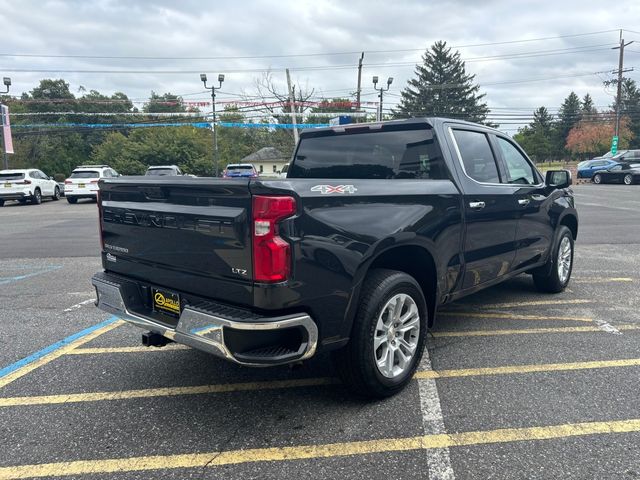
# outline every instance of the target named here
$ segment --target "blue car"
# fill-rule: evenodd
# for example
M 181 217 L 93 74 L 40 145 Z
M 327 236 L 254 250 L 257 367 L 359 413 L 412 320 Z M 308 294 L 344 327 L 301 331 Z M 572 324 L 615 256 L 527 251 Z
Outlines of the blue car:
M 592 178 L 595 172 L 608 169 L 618 163 L 611 159 L 603 158 L 580 162 L 577 166 L 577 178 Z

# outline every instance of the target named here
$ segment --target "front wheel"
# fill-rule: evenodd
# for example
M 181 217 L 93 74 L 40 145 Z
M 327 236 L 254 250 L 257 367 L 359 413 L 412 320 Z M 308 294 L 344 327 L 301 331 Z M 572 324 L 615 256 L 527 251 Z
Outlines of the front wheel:
M 420 286 L 414 278 L 403 272 L 378 268 L 370 273 L 363 286 L 359 308 L 353 325 L 351 337 L 348 345 L 334 353 L 333 359 L 338 373 L 343 382 L 356 393 L 364 396 L 381 398 L 390 396 L 402 390 L 411 380 L 419 362 L 425 345 L 428 313 L 426 302 Z
M 534 283 L 538 290 L 549 293 L 560 293 L 565 289 L 569 282 L 572 271 L 574 251 L 574 240 L 571 231 L 565 226 L 560 226 L 556 237 L 557 239 L 553 247 L 546 265 L 534 271 L 533 276 Z
M 623 180 L 625 185 L 631 185 L 633 181 L 633 179 L 632 175 L 628 174 L 626 175 L 625 175 Z
M 601 175 L 597 174 L 593 176 L 593 182 L 596 184 L 601 184 L 602 180 L 602 179 Z
M 54 195 L 52 196 L 52 200 L 56 201 L 60 200 L 61 196 L 59 187 L 56 186 L 54 190 Z

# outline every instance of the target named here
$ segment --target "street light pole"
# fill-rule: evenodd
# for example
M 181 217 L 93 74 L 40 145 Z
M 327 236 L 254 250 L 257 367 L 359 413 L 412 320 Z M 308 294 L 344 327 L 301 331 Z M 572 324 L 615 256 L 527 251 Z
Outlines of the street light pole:
M 374 87 L 379 93 L 378 98 L 379 96 L 379 105 L 377 113 L 377 121 L 382 121 L 383 109 L 383 92 L 388 91 L 393 81 L 393 77 L 388 77 L 386 89 L 381 86 L 378 90 L 377 86 L 378 80 L 378 76 L 373 76 L 373 83 Z
M 214 174 L 217 178 L 219 173 L 218 164 L 218 149 L 216 129 L 215 91 L 221 88 L 223 82 L 225 78 L 224 74 L 219 74 L 218 77 L 219 86 L 217 87 L 213 86 L 209 87 L 207 85 L 207 74 L 201 74 L 200 78 L 203 83 L 205 88 L 211 90 L 212 104 L 212 121 L 213 143 Z
M 8 155 L 5 149 L 4 132 L 4 122 L 1 123 L 2 131 L 0 134 L 0 140 L 2 140 L 1 149 L 3 153 L 3 162 L 5 170 L 9 168 Z M 3 83 L 6 87 L 6 91 L 0 93 L 9 93 L 9 88 L 11 84 L 11 78 L 7 77 L 3 77 Z

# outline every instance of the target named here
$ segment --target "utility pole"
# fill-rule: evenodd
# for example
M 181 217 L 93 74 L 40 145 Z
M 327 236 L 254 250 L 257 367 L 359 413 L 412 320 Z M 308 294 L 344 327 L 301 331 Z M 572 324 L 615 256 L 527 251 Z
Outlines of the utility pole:
M 288 88 L 290 108 L 291 108 L 292 120 L 294 127 L 293 126 L 294 141 L 297 146 L 299 140 L 299 136 L 297 128 L 295 125 L 297 125 L 297 120 L 295 102 L 290 76 L 289 69 L 286 69 L 286 75 Z
M 363 60 L 364 56 L 364 52 L 362 52 L 359 60 L 358 69 L 357 85 L 356 98 L 356 103 L 357 107 L 356 111 L 360 112 L 361 106 L 361 77 Z
M 633 69 L 624 70 L 624 47 L 634 42 L 632 41 L 625 44 L 623 37 L 622 28 L 620 31 L 620 45 L 617 47 L 613 47 L 613 49 L 619 49 L 619 64 L 617 72 L 618 79 L 617 80 L 616 114 L 615 131 L 614 136 L 617 137 L 619 136 L 621 112 L 622 83 L 623 77 L 623 73 Z
M 212 102 L 212 121 L 213 143 L 213 152 L 214 174 L 217 178 L 219 173 L 218 164 L 218 147 L 216 129 L 215 91 L 221 88 L 223 82 L 225 78 L 224 74 L 218 74 L 219 87 L 212 86 L 208 87 L 206 83 L 207 81 L 207 74 L 201 74 L 200 77 L 206 89 L 211 90 Z
M 373 76 L 373 79 L 372 79 L 374 87 L 379 93 L 378 98 L 379 96 L 379 106 L 377 112 L 377 116 L 376 121 L 382 121 L 383 111 L 383 92 L 388 91 L 393 81 L 393 77 L 389 77 L 387 81 L 387 85 L 386 89 L 382 87 L 378 89 L 377 86 L 378 80 L 378 76 Z

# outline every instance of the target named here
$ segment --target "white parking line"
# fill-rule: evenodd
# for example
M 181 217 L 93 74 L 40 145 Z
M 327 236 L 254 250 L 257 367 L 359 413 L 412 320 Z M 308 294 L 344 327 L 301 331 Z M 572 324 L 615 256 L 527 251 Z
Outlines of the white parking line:
M 68 308 L 63 310 L 64 312 L 68 312 L 81 308 L 83 305 L 88 304 L 95 301 L 93 300 L 95 299 L 91 298 L 86 300 L 85 300 L 74 305 Z
M 418 385 L 421 411 L 424 435 L 435 435 L 446 434 L 440 400 L 435 379 L 418 379 Z M 431 480 L 455 480 L 455 475 L 451 463 L 449 449 L 445 447 L 425 450 L 428 468 L 428 478 Z M 428 349 L 425 347 L 419 370 L 425 370 L 432 371 Z

